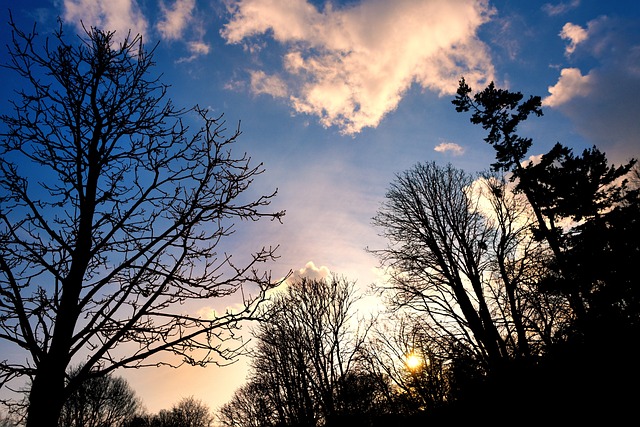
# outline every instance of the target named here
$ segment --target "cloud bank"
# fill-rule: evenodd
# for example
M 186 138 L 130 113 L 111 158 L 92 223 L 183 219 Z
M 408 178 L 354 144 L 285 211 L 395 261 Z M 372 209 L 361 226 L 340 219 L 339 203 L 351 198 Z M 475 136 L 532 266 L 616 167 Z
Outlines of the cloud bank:
M 273 0 L 237 0 L 229 5 L 230 19 L 220 32 L 228 43 L 244 43 L 249 52 L 259 37 L 271 38 L 286 50 L 282 58 L 282 71 L 277 75 L 266 75 L 263 70 L 251 70 L 253 93 L 265 93 L 288 100 L 295 112 L 317 116 L 323 126 L 337 126 L 344 134 L 356 134 L 366 127 L 376 127 L 384 116 L 395 109 L 406 91 L 414 84 L 442 96 L 455 93 L 459 77 L 464 76 L 474 87 L 481 87 L 493 79 L 494 71 L 487 46 L 477 38 L 478 28 L 490 18 L 492 12 L 486 0 L 366 0 L 336 9 L 328 2 L 322 11 L 306 0 L 277 1 Z M 255 84 L 256 75 L 260 84 Z

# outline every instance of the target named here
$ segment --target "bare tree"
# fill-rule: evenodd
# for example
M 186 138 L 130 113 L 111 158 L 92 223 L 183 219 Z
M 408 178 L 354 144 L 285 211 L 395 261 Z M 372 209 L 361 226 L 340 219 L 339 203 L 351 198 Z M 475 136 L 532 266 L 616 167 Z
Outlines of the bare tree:
M 270 427 L 278 425 L 278 409 L 274 405 L 275 401 L 270 393 L 269 385 L 261 383 L 259 377 L 254 377 L 252 380 L 235 391 L 230 401 L 224 404 L 218 411 L 217 418 L 220 424 L 227 427 Z
M 122 426 L 129 422 L 140 412 L 141 402 L 124 378 L 111 375 L 87 378 L 76 391 L 65 401 L 58 425 L 62 427 L 113 427 Z M 69 373 L 72 379 L 81 368 L 77 367 Z
M 478 179 L 449 165 L 444 167 L 430 163 L 420 164 L 398 176 L 388 192 L 384 203 L 374 219 L 374 224 L 382 228 L 382 235 L 390 240 L 387 248 L 373 251 L 388 268 L 391 278 L 387 293 L 391 307 L 424 314 L 434 342 L 444 341 L 448 347 L 452 341 L 472 350 L 487 369 L 499 368 L 513 358 L 532 356 L 531 341 L 543 346 L 563 318 L 559 314 L 563 304 L 536 299 L 534 288 L 540 276 L 544 275 L 544 248 L 531 236 L 529 215 L 516 198 L 512 198 L 503 181 L 493 177 Z
M 386 200 L 374 219 L 374 225 L 381 227 L 390 244 L 387 249 L 373 251 L 390 270 L 397 304 L 412 306 L 426 311 L 432 321 L 440 323 L 447 334 L 453 334 L 472 345 L 488 363 L 497 362 L 507 355 L 506 345 L 493 320 L 484 279 L 486 264 L 487 241 L 490 231 L 467 191 L 474 179 L 467 174 L 450 166 L 440 167 L 433 163 L 417 165 L 412 169 L 398 176 L 387 193 Z
M 270 417 L 264 420 L 275 419 L 279 425 L 313 426 L 321 425 L 349 410 L 351 403 L 344 401 L 356 384 L 352 377 L 358 373 L 359 356 L 367 331 L 360 329 L 363 325 L 355 319 L 354 305 L 357 300 L 353 283 L 343 278 L 332 276 L 326 279 L 317 280 L 304 277 L 292 283 L 281 293 L 276 294 L 269 306 L 267 320 L 259 324 L 254 333 L 256 343 L 252 353 L 252 370 L 249 377 L 249 385 L 226 406 L 222 415 L 226 425 L 234 425 L 228 415 L 240 412 L 247 413 L 246 404 L 250 398 L 252 411 L 256 408 L 272 411 Z
M 213 422 L 213 418 L 210 408 L 200 400 L 190 396 L 181 399 L 178 403 L 174 404 L 170 409 L 163 409 L 155 414 L 144 414 L 134 417 L 122 426 L 129 427 L 210 427 Z
M 393 317 L 378 325 L 371 337 L 366 350 L 367 370 L 377 378 L 386 378 L 392 386 L 388 387 L 389 393 L 386 398 L 393 413 L 408 415 L 423 411 L 430 411 L 442 405 L 449 398 L 449 386 L 447 365 L 453 356 L 445 341 L 447 337 L 440 336 L 428 330 L 429 324 L 421 320 L 419 316 L 413 316 L 409 313 L 405 313 L 398 317 Z
M 252 165 L 246 153 L 236 157 L 230 149 L 240 134 L 239 129 L 226 136 L 224 121 L 201 108 L 177 109 L 167 98 L 167 86 L 151 75 L 154 50 L 146 50 L 140 37 L 127 36 L 120 44 L 115 42 L 113 33 L 91 27 L 76 45 L 67 42 L 61 24 L 54 37 L 38 48 L 36 32 L 22 32 L 11 20 L 12 36 L 6 67 L 16 72 L 26 84 L 11 103 L 14 115 L 3 115 L 0 145 L 0 340 L 24 351 L 24 355 L 0 361 L 0 385 L 22 378 L 30 379 L 28 427 L 56 426 L 63 404 L 87 378 L 107 374 L 117 369 L 160 365 L 225 363 L 239 351 L 235 331 L 242 320 L 254 318 L 267 289 L 274 286 L 268 273 L 258 271 L 258 264 L 274 260 L 274 248 L 264 246 L 239 264 L 221 249 L 220 243 L 234 231 L 234 220 L 280 219 L 284 212 L 263 212 L 275 193 L 255 197 L 244 194 L 263 168 Z M 194 314 L 201 306 L 232 295 L 242 308 L 206 317 Z M 64 375 L 72 360 L 80 359 L 82 367 L 67 383 Z M 191 132 L 187 122 L 197 127 Z
M 485 220 L 491 231 L 487 243 L 490 281 L 496 285 L 490 287 L 499 314 L 508 321 L 501 322 L 507 344 L 515 358 L 528 358 L 536 354 L 540 354 L 551 345 L 559 331 L 568 326 L 572 317 L 567 298 L 557 295 L 540 292 L 540 283 L 552 273 L 548 267 L 552 256 L 547 245 L 541 244 L 532 229 L 536 220 L 524 196 L 513 191 L 513 185 L 507 182 L 504 176 L 488 173 L 478 180 L 474 186 L 475 197 L 481 197 L 485 202 L 485 207 L 482 211 Z
M 177 404 L 173 406 L 169 414 L 170 423 L 160 425 L 163 427 L 209 427 L 213 420 L 210 409 L 208 406 L 201 401 L 192 396 L 181 399 Z

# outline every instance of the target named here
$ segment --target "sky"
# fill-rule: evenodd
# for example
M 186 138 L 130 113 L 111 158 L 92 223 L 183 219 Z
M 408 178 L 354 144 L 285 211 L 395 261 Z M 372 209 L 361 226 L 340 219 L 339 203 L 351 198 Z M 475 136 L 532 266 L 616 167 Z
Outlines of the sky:
M 640 155 L 640 3 L 635 0 L 494 1 L 478 0 L 162 0 L 1 0 L 0 46 L 9 43 L 8 7 L 18 25 L 29 30 L 35 22 L 41 35 L 50 34 L 60 16 L 68 33 L 79 32 L 82 24 L 112 30 L 121 35 L 130 31 L 141 34 L 148 47 L 158 42 L 155 58 L 163 82 L 171 85 L 169 95 L 177 106 L 189 107 L 198 104 L 224 116 L 230 130 L 241 124 L 242 133 L 235 150 L 247 152 L 257 164 L 262 162 L 266 171 L 255 182 L 252 190 L 256 195 L 279 191 L 270 208 L 287 212 L 282 222 L 239 223 L 234 239 L 222 243 L 224 250 L 241 256 L 266 245 L 279 245 L 279 260 L 270 267 L 275 278 L 290 272 L 320 276 L 333 272 L 356 282 L 362 290 L 384 279 L 376 259 L 365 248 L 382 248 L 386 243 L 370 223 L 395 176 L 420 162 L 450 163 L 471 173 L 487 170 L 493 159 L 493 149 L 483 142 L 484 132 L 450 104 L 462 76 L 474 90 L 480 90 L 493 80 L 498 87 L 542 97 L 544 116 L 524 122 L 519 131 L 535 140 L 530 155 L 544 154 L 558 141 L 578 152 L 595 145 L 616 165 Z M 122 372 L 151 413 L 168 408 L 182 398 L 193 395 L 215 409 L 224 403 L 245 380 L 246 358 L 229 367 L 154 369 Z M 2 101 L 13 96 L 15 78 L 0 68 Z M 7 55 L 3 48 L 0 57 L 5 63 Z

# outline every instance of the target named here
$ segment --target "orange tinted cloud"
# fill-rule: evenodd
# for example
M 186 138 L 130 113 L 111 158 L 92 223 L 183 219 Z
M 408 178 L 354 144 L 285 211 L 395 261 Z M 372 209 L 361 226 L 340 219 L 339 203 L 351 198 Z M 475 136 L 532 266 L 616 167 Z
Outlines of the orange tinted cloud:
M 82 33 L 82 24 L 97 27 L 111 31 L 116 31 L 116 34 L 123 38 L 131 31 L 133 35 L 138 34 L 145 35 L 148 27 L 148 23 L 135 0 L 63 0 L 63 7 L 64 11 L 63 16 L 66 21 L 72 23 Z
M 490 18 L 491 10 L 485 0 L 369 0 L 338 9 L 328 5 L 321 11 L 305 0 L 284 2 L 271 0 L 240 0 L 230 5 L 231 19 L 220 32 L 227 42 L 251 44 L 254 37 L 268 35 L 285 47 L 280 78 L 289 83 L 288 99 L 295 112 L 317 116 L 324 126 L 338 126 L 344 134 L 354 134 L 366 127 L 376 127 L 384 116 L 395 109 L 409 87 L 414 84 L 441 95 L 449 95 L 455 92 L 459 78 L 463 76 L 476 88 L 493 79 L 494 71 L 486 45 L 477 38 L 477 29 Z

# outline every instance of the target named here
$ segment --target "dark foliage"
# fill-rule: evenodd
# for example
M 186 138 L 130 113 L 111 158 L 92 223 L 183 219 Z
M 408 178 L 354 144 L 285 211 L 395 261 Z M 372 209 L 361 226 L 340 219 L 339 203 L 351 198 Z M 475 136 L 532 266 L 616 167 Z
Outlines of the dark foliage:
M 639 377 L 640 370 L 632 355 L 633 342 L 640 332 L 640 288 L 634 266 L 640 264 L 640 246 L 638 222 L 640 218 L 639 187 L 628 182 L 636 159 L 621 166 L 610 166 L 604 153 L 594 147 L 577 156 L 568 148 L 558 143 L 536 163 L 523 161 L 532 143 L 531 139 L 520 137 L 515 133 L 519 124 L 533 114 L 541 116 L 540 99 L 535 96 L 524 102 L 521 94 L 497 89 L 492 85 L 471 97 L 471 90 L 462 79 L 454 104 L 459 112 L 472 111 L 471 121 L 490 131 L 486 141 L 495 147 L 497 161 L 492 167 L 510 172 L 517 191 L 524 193 L 538 220 L 533 232 L 552 249 L 554 256 L 548 263 L 551 273 L 540 279 L 539 292 L 565 295 L 573 308 L 574 321 L 570 328 L 561 331 L 538 365 L 523 370 L 511 366 L 508 375 L 491 379 L 486 386 L 497 396 L 509 377 L 519 378 L 513 385 L 524 392 L 522 401 L 509 404 L 516 410 L 526 410 L 525 406 L 536 407 L 538 419 L 549 410 L 565 417 L 565 421 L 589 420 L 596 415 L 610 419 L 627 416 L 632 411 L 633 387 Z
M 634 159 L 621 166 L 610 165 L 604 153 L 594 147 L 578 154 L 559 143 L 536 161 L 526 160 L 534 140 L 516 133 L 522 122 L 533 116 L 542 116 L 541 98 L 496 88 L 493 83 L 476 95 L 462 79 L 454 104 L 458 112 L 471 112 L 471 121 L 489 131 L 485 141 L 495 148 L 496 160 L 489 173 L 475 177 L 449 166 L 422 163 L 396 176 L 374 221 L 390 243 L 385 249 L 373 250 L 389 273 L 389 282 L 378 288 L 395 316 L 394 329 L 382 329 L 362 347 L 357 375 L 347 374 L 331 386 L 331 412 L 322 412 L 327 407 L 308 373 L 299 374 L 319 363 L 307 354 L 306 330 L 318 317 L 298 310 L 309 305 L 296 299 L 282 300 L 276 324 L 265 324 L 257 338 L 262 340 L 254 361 L 257 374 L 222 410 L 229 426 L 367 426 L 483 423 L 537 425 L 601 423 L 614 426 L 635 415 L 636 386 L 640 373 L 633 348 L 640 329 L 640 289 L 635 269 L 640 263 L 640 176 Z M 429 365 L 411 369 L 401 361 L 410 352 L 420 354 Z M 276 400 L 274 394 L 289 395 L 294 388 L 296 397 Z M 348 343 L 345 335 L 335 345 Z M 311 416 L 295 418 L 287 413 Z
M 60 419 L 58 423 L 59 427 L 122 427 L 135 417 L 141 409 L 141 402 L 124 378 L 111 375 L 91 377 L 83 381 L 78 389 L 74 391 L 64 403 Z M 70 379 L 81 370 L 79 366 L 69 372 Z
M 212 426 L 213 418 L 209 407 L 201 401 L 191 396 L 182 399 L 168 410 L 165 409 L 156 414 L 139 415 L 132 418 L 122 425 L 122 427 L 208 427 Z

